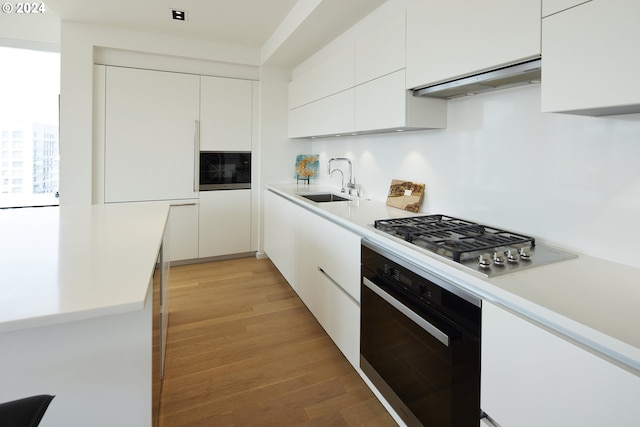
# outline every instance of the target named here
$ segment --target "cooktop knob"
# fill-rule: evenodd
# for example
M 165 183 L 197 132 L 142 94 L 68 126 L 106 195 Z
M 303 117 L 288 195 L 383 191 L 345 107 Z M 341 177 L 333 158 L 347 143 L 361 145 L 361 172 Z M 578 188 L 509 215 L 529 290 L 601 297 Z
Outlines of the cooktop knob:
M 531 254 L 530 247 L 526 246 L 528 247 L 523 247 L 519 249 L 519 254 L 522 259 L 527 260 L 531 258 Z
M 484 269 L 492 267 L 491 266 L 491 257 L 489 253 L 483 253 L 483 254 L 479 256 L 479 267 Z
M 504 252 L 498 251 L 493 254 L 493 260 L 494 264 L 499 265 L 504 265 L 504 264 L 506 260 Z
M 518 251 L 514 249 L 509 249 L 507 252 L 507 260 L 514 263 L 518 262 L 520 257 Z

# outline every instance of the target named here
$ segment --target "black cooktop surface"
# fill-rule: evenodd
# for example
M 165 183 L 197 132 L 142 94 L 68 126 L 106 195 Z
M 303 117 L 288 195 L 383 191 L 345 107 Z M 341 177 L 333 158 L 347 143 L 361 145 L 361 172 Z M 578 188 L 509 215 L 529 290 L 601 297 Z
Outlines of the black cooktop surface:
M 407 218 L 377 220 L 373 223 L 375 228 L 402 239 L 425 249 L 438 253 L 458 262 L 467 257 L 474 257 L 481 253 L 505 247 L 516 248 L 527 246 L 531 247 L 535 246 L 535 238 L 507 231 L 444 215 L 427 215 Z

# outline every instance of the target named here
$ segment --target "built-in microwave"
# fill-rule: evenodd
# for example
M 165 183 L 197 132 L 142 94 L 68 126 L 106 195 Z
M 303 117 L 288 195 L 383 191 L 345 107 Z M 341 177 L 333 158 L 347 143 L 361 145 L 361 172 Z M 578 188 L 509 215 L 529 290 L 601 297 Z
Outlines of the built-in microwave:
M 208 151 L 201 151 L 199 165 L 199 191 L 219 190 L 246 189 L 251 189 L 251 152 Z

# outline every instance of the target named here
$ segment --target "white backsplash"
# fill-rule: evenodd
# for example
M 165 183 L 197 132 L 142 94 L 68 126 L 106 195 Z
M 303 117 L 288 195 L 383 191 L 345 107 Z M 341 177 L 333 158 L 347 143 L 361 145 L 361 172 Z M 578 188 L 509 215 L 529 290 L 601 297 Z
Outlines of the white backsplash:
M 421 211 L 429 213 L 443 213 L 513 230 L 536 237 L 541 242 L 640 268 L 640 250 L 637 243 L 640 239 L 640 115 L 599 118 L 540 112 L 540 86 L 534 85 L 448 101 L 448 129 L 376 135 L 319 139 L 312 141 L 313 153 L 320 153 L 320 182 L 339 186 L 339 173 L 330 179 L 326 172 L 326 162 L 331 157 L 347 156 L 353 160 L 355 176 L 366 198 L 384 200 L 392 178 L 426 183 L 426 194 Z

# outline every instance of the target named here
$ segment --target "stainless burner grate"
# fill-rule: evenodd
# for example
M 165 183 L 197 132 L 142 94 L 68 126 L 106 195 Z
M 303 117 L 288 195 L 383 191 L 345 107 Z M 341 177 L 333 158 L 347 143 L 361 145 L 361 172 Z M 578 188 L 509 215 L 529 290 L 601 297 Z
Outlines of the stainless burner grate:
M 475 256 L 479 253 L 495 250 L 502 247 L 510 247 L 535 246 L 535 239 L 531 237 L 517 234 L 512 232 L 481 225 L 468 221 L 442 215 L 429 215 L 407 218 L 378 220 L 373 223 L 375 228 L 403 239 L 425 249 L 438 253 L 458 262 L 465 257 Z

